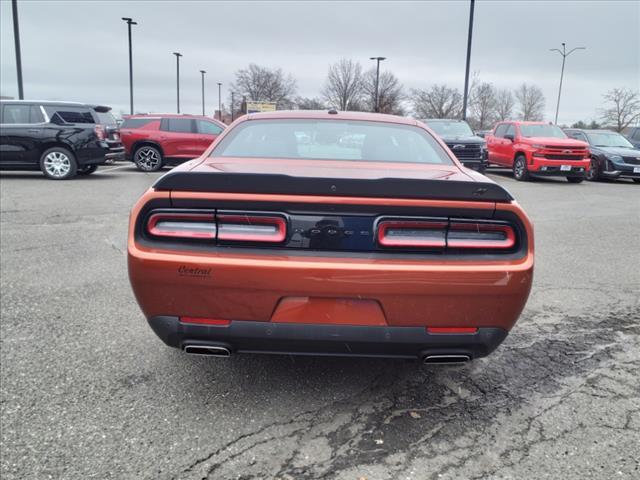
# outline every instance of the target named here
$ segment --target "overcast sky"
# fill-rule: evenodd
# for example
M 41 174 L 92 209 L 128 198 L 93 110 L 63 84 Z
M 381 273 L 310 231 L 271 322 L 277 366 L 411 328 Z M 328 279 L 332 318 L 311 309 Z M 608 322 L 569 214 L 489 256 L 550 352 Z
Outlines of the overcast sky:
M 424 88 L 437 82 L 463 88 L 469 1 L 429 2 L 244 2 L 133 1 L 126 2 L 18 0 L 25 98 L 72 100 L 112 105 L 114 111 L 128 113 L 128 65 L 126 25 L 120 17 L 131 17 L 139 23 L 133 27 L 135 109 L 139 111 L 175 111 L 175 51 L 181 52 L 181 111 L 188 113 L 200 113 L 200 69 L 206 70 L 207 114 L 217 107 L 217 82 L 223 82 L 223 103 L 228 97 L 227 86 L 234 79 L 234 72 L 250 63 L 282 68 L 295 76 L 301 96 L 319 96 L 329 64 L 344 56 L 362 62 L 368 69 L 370 56 L 388 56 L 381 68 L 393 71 L 406 88 Z M 523 82 L 540 85 L 546 96 L 546 119 L 553 119 L 562 57 L 548 50 L 566 42 L 568 47 L 585 46 L 588 50 L 575 52 L 567 60 L 559 122 L 565 123 L 596 118 L 602 94 L 614 87 L 640 88 L 640 2 L 636 1 L 476 1 L 471 69 L 496 86 L 513 88 Z M 1 54 L 0 94 L 18 97 L 10 0 L 0 0 Z

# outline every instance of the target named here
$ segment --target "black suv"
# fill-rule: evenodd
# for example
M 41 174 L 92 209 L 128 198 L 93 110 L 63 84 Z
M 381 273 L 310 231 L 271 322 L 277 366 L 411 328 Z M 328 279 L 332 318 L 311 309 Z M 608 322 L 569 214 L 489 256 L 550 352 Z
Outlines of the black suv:
M 474 134 L 469 125 L 464 120 L 446 119 L 426 119 L 421 120 L 438 135 L 447 145 L 454 154 L 465 166 L 476 170 L 481 173 L 485 172 L 487 164 L 487 158 L 486 141 L 482 138 Z
M 86 175 L 93 173 L 98 166 L 109 161 L 124 160 L 125 151 L 120 139 L 118 127 L 109 107 L 67 102 L 4 100 L 0 102 L 0 169 L 11 170 L 41 170 L 48 178 L 59 180 L 71 178 L 77 174 Z
M 583 141 L 589 144 L 591 160 L 590 170 L 586 172 L 586 178 L 593 181 L 605 178 L 615 179 L 620 178 L 632 179 L 635 183 L 640 183 L 640 149 L 636 148 L 623 136 L 615 131 L 604 130 L 564 129 L 565 133 L 571 138 Z

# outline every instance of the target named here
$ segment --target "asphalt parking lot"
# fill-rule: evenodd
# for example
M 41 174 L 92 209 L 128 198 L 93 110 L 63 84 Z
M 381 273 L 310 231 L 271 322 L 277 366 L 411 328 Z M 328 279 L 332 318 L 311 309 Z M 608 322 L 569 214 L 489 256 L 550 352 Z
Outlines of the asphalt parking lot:
M 522 184 L 499 172 L 489 175 L 508 188 L 523 205 L 535 223 L 537 260 L 534 287 L 525 312 L 507 340 L 492 356 L 460 367 L 430 367 L 399 361 L 243 356 L 221 359 L 191 357 L 164 346 L 149 329 L 130 291 L 126 265 L 127 213 L 136 199 L 160 174 L 144 174 L 122 165 L 102 169 L 98 174 L 65 182 L 48 181 L 39 173 L 3 173 L 0 177 L 1 239 L 1 475 L 3 479 L 43 478 L 328 479 L 583 479 L 640 478 L 640 185 L 624 182 L 570 184 L 553 178 Z

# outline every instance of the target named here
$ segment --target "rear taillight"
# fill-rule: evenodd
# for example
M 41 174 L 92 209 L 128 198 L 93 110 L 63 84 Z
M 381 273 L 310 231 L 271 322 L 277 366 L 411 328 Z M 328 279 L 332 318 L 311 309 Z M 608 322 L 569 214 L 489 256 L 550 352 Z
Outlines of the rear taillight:
M 95 125 L 94 130 L 95 134 L 99 141 L 100 140 L 105 140 L 106 136 L 104 127 L 101 125 Z
M 192 239 L 215 239 L 217 229 L 215 221 L 215 215 L 212 213 L 154 213 L 149 218 L 147 224 L 147 229 L 152 236 Z
M 379 223 L 377 237 L 379 244 L 384 247 L 433 248 L 444 248 L 446 245 L 446 233 L 447 221 L 413 220 L 384 220 Z
M 515 247 L 515 233 L 512 227 L 504 224 L 472 222 L 466 223 L 452 222 L 449 227 L 447 238 L 447 247 L 453 248 L 496 249 L 509 249 Z
M 226 213 L 217 215 L 213 212 L 173 211 L 155 211 L 150 214 L 146 223 L 146 229 L 149 234 L 155 237 L 166 237 L 199 240 L 209 240 L 230 243 L 236 242 L 279 243 L 285 241 L 287 234 L 287 222 L 284 216 L 264 214 L 246 214 Z
M 384 248 L 403 249 L 471 249 L 506 250 L 514 248 L 516 244 L 516 234 L 514 229 L 511 225 L 501 222 L 464 220 L 428 219 L 395 219 L 383 219 L 378 223 L 377 232 L 377 244 Z
M 217 238 L 221 241 L 260 242 L 279 243 L 285 240 L 286 236 L 286 222 L 284 218 L 279 216 L 269 216 L 245 214 L 241 215 L 231 214 L 221 214 L 217 216 L 218 234 Z

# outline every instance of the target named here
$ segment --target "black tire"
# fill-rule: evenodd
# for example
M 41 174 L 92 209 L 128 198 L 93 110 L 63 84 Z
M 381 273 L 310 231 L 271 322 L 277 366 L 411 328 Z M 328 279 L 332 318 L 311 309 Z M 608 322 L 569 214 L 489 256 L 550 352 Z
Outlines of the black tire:
M 98 169 L 98 165 L 88 165 L 90 166 L 81 167 L 77 169 L 77 174 L 80 175 L 89 175 L 93 173 Z
M 599 162 L 598 162 L 597 158 L 593 157 L 591 159 L 590 166 L 589 170 L 585 173 L 585 178 L 590 181 L 596 181 L 600 180 Z
M 520 153 L 515 159 L 513 165 L 513 174 L 515 179 L 519 181 L 526 181 L 530 179 L 528 168 L 527 170 L 526 157 Z
M 52 147 L 43 152 L 40 159 L 40 169 L 47 178 L 54 180 L 66 180 L 74 177 L 77 172 L 77 163 L 75 157 L 72 152 L 65 148 L 61 147 Z
M 566 178 L 569 183 L 582 183 L 585 179 L 585 177 L 583 176 L 568 176 Z
M 634 181 L 632 182 L 639 183 L 640 183 L 640 179 L 636 178 L 632 179 Z
M 133 157 L 133 159 L 136 166 L 140 171 L 149 172 L 159 171 L 163 165 L 163 159 L 161 151 L 157 147 L 150 145 L 142 145 L 135 150 Z

